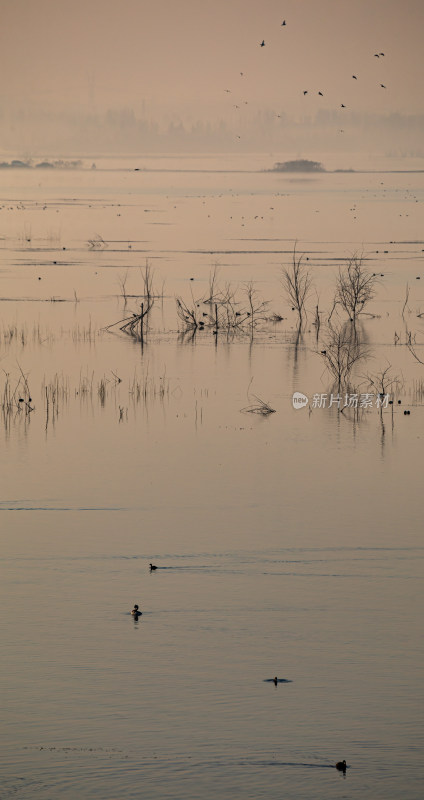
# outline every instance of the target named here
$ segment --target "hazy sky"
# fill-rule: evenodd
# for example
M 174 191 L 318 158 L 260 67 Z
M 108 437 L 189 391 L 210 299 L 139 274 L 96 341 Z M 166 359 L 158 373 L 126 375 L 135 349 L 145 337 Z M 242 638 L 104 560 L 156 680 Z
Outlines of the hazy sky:
M 138 115 L 144 104 L 147 111 L 171 109 L 196 118 L 208 114 L 210 118 L 248 104 L 249 108 L 268 107 L 293 113 L 315 113 L 318 108 L 339 109 L 342 102 L 351 110 L 419 113 L 424 111 L 423 64 L 424 0 L 148 0 L 4 0 L 0 0 L 0 99 L 5 103 L 50 109 L 76 108 L 100 111 L 108 107 L 132 107 Z M 378 59 L 373 53 L 386 53 Z

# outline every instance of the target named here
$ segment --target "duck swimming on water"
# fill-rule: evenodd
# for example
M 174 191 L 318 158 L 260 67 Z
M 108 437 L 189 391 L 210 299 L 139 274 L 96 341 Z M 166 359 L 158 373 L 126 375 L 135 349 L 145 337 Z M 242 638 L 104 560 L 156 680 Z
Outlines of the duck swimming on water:
M 345 772 L 346 770 L 346 760 L 344 760 L 336 763 L 336 765 L 335 765 L 337 770 Z
M 139 606 L 136 604 L 135 603 L 133 610 L 132 608 L 131 615 L 134 615 L 132 616 L 137 617 L 141 615 L 143 613 L 139 610 Z
M 150 564 L 150 571 L 156 570 L 157 568 L 157 566 L 156 566 L 151 563 Z

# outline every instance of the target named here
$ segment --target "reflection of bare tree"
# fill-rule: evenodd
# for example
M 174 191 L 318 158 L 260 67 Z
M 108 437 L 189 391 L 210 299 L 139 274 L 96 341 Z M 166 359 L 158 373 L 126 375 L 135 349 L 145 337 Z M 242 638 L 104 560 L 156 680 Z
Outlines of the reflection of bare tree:
M 368 374 L 366 377 L 368 387 L 374 390 L 380 399 L 379 407 L 381 430 L 381 445 L 383 453 L 385 440 L 385 426 L 383 416 L 383 412 L 384 398 L 391 395 L 389 402 L 391 406 L 391 415 L 392 431 L 394 427 L 393 404 L 393 395 L 403 387 L 403 381 L 397 376 L 391 374 L 392 367 L 389 363 L 386 368 L 374 374 Z
M 315 333 L 317 343 L 318 342 L 321 323 L 321 321 L 318 301 L 315 308 L 315 315 L 314 320 L 312 324 L 315 328 Z
M 196 328 L 190 328 L 182 331 L 178 334 L 178 342 L 181 344 L 187 344 L 195 342 L 196 332 Z
M 297 258 L 295 246 L 293 254 L 292 266 L 282 268 L 282 284 L 292 308 L 297 311 L 298 317 L 298 326 L 301 328 L 306 317 L 305 303 L 309 295 L 312 282 L 309 272 L 302 263 L 303 255 Z
M 401 315 L 404 323 L 405 333 L 405 344 L 411 354 L 418 363 L 424 364 L 424 361 L 419 356 L 416 351 L 416 334 L 409 329 L 408 323 L 405 314 L 410 315 L 412 311 L 408 305 L 410 289 L 408 282 L 406 285 L 405 299 Z M 394 341 L 395 345 L 402 344 L 402 338 L 395 330 Z M 417 317 L 421 319 L 422 314 L 418 312 Z
M 288 348 L 287 352 L 289 364 L 292 362 L 293 372 L 292 378 L 294 386 L 297 385 L 299 366 L 299 353 L 303 351 L 304 357 L 306 354 L 306 350 L 304 346 L 304 339 L 301 326 L 298 326 L 291 341 L 291 347 Z
M 92 238 L 88 240 L 87 244 L 90 249 L 94 250 L 106 249 L 108 246 L 108 244 L 103 238 L 100 234 L 95 234 Z
M 127 298 L 126 283 L 127 283 L 128 275 L 128 268 L 125 273 L 126 274 L 120 275 L 118 277 L 118 283 L 120 288 L 121 294 L 121 295 L 124 299 L 126 305 Z
M 350 321 L 341 325 L 330 326 L 326 337 L 324 341 L 324 348 L 320 353 L 326 367 L 333 379 L 333 385 L 339 393 L 344 390 L 349 389 L 352 372 L 354 367 L 360 361 L 370 356 L 369 349 L 355 326 Z

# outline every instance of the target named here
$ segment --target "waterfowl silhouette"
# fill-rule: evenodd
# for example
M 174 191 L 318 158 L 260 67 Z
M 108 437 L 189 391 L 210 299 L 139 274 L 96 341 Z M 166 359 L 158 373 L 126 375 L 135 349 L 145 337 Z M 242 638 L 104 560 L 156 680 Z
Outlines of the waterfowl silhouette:
M 137 617 L 141 615 L 143 613 L 139 610 L 139 606 L 136 604 L 135 603 L 133 610 L 132 608 L 131 614 L 132 616 Z
M 260 45 L 262 47 L 266 46 L 265 45 L 265 41 L 263 39 Z
M 335 766 L 337 770 L 345 772 L 346 770 L 346 760 L 341 761 L 337 762 Z
M 274 678 L 274 684 L 277 685 L 278 683 L 278 679 L 276 675 Z
M 306 95 L 308 92 L 308 90 L 303 90 L 303 95 Z
M 150 571 L 152 571 L 157 570 L 157 566 L 156 566 L 151 563 L 150 564 Z
M 386 88 L 386 86 L 382 84 L 380 84 L 381 89 L 382 88 Z
M 282 20 L 284 21 L 281 23 L 281 26 L 286 26 L 286 20 Z
M 356 80 L 357 80 L 357 76 L 356 75 L 352 75 L 352 78 Z

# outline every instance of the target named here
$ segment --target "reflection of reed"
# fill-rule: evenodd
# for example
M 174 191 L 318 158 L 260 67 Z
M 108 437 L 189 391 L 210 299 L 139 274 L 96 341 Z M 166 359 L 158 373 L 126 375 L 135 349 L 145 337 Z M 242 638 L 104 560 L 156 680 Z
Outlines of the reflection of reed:
M 43 345 L 47 343 L 51 344 L 56 340 L 57 336 L 50 328 L 42 328 L 40 323 L 34 323 L 31 329 L 24 324 L 11 323 L 3 326 L 0 332 L 0 340 L 6 348 L 16 346 L 20 348 L 24 348 L 30 345 Z M 66 334 L 71 338 L 73 342 L 81 342 L 94 341 L 99 332 L 94 329 L 90 320 L 87 326 L 76 324 L 71 328 L 66 330 L 62 327 L 59 334 L 62 339 Z
M 413 380 L 413 395 L 414 401 L 422 403 L 424 400 L 424 379 Z
M 34 411 L 34 407 L 29 386 L 28 379 L 18 364 L 20 375 L 15 385 L 11 384 L 10 373 L 5 373 L 4 383 L 0 399 L 0 403 L 4 427 L 9 431 L 12 422 L 28 416 Z
M 270 414 L 275 413 L 276 410 L 271 407 L 269 403 L 267 403 L 256 395 L 250 393 L 250 387 L 252 383 L 253 377 L 250 381 L 247 391 L 247 397 L 250 403 L 248 406 L 241 409 L 241 412 L 246 413 L 253 413 L 258 414 L 263 416 L 267 416 Z
M 71 388 L 70 379 L 62 374 L 55 374 L 49 382 L 44 379 L 42 389 L 46 419 L 45 425 L 46 430 L 50 423 L 55 423 L 64 405 L 68 403 L 71 397 L 78 400 L 82 403 L 92 402 L 96 397 L 102 409 L 106 406 L 108 399 L 112 398 L 119 411 L 119 422 L 127 418 L 127 408 L 119 404 L 118 388 L 124 382 L 117 374 L 111 371 L 110 376 L 103 375 L 100 379 L 95 379 L 94 372 L 86 375 L 80 374 L 78 382 Z M 169 381 L 165 374 L 155 379 L 147 374 L 142 376 L 134 375 L 128 387 L 128 395 L 133 404 L 146 403 L 152 400 L 163 400 L 170 392 Z M 4 393 L 5 397 L 11 399 L 10 384 L 6 382 Z M 7 408 L 11 410 L 15 409 L 13 403 L 9 401 Z M 2 405 L 6 405 L 4 400 Z

